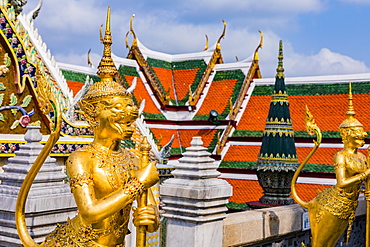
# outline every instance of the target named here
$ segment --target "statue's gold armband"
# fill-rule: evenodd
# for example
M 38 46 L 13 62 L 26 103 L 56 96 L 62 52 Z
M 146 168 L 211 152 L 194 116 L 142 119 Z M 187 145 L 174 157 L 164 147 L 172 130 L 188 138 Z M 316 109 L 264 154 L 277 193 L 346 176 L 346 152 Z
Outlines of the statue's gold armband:
M 342 168 L 346 169 L 346 164 L 342 163 L 336 163 L 338 164 L 334 164 L 334 169 L 337 170 L 338 168 Z
M 72 191 L 79 186 L 83 186 L 84 184 L 88 185 L 93 183 L 93 177 L 89 174 L 84 173 L 82 174 L 77 174 L 77 176 L 75 177 L 70 178 L 69 183 L 70 181 L 70 185 L 71 191 Z

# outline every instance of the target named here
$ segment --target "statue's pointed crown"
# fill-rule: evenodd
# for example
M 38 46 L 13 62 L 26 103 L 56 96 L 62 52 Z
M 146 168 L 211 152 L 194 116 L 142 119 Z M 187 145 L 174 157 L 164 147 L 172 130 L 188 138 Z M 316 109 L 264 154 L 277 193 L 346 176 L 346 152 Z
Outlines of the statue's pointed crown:
M 349 85 L 348 104 L 348 108 L 346 114 L 347 118 L 340 124 L 339 128 L 343 128 L 358 127 L 363 127 L 363 126 L 355 117 L 354 118 L 355 114 L 353 103 L 352 88 L 352 84 L 350 81 Z
M 126 96 L 130 95 L 123 86 L 114 79 L 118 71 L 113 61 L 111 54 L 112 37 L 110 27 L 110 7 L 108 7 L 106 22 L 106 26 L 104 38 L 101 37 L 101 41 L 104 46 L 103 56 L 99 64 L 98 69 L 97 75 L 100 77 L 100 81 L 93 84 L 86 94 L 83 99 L 88 101 L 93 100 L 99 98 L 110 96 Z

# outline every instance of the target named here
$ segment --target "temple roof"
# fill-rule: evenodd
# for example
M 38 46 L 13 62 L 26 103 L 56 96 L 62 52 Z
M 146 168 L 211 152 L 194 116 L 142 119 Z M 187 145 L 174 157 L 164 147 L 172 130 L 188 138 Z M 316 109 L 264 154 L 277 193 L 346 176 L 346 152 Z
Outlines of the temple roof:
M 262 45 L 262 38 L 256 49 L 248 54 L 246 59 L 239 62 L 224 63 L 221 53 L 221 40 L 225 35 L 225 23 L 224 30 L 219 39 L 212 48 L 200 52 L 174 55 L 151 50 L 143 45 L 136 36 L 136 43 L 129 46 L 130 54 L 125 58 L 111 54 L 119 72 L 119 80 L 127 88 L 136 81 L 136 88 L 133 93 L 134 101 L 143 107 L 142 117 L 137 121 L 135 140 L 122 144 L 130 148 L 134 147 L 142 135 L 147 135 L 154 147 L 156 143 L 160 149 L 173 140 L 168 165 L 173 164 L 190 145 L 191 136 L 201 136 L 205 145 L 219 164 L 223 173 L 239 171 L 253 173 L 249 168 L 256 163 L 260 149 L 273 89 L 276 78 L 261 78 L 259 63 L 258 52 Z M 342 146 L 337 127 L 343 121 L 347 105 L 348 82 L 353 81 L 353 100 L 359 121 L 365 124 L 364 129 L 368 131 L 370 99 L 370 74 L 356 74 L 308 77 L 285 78 L 285 86 L 289 96 L 290 116 L 292 121 L 296 143 L 296 152 L 301 162 L 313 146 L 312 140 L 305 131 L 304 121 L 305 105 L 309 106 L 310 110 L 323 133 L 323 143 L 307 164 L 305 174 L 313 174 L 325 176 L 333 172 L 332 160 L 335 153 L 341 150 Z M 62 137 L 54 150 L 54 155 L 67 156 L 72 151 L 91 140 L 92 133 L 84 118 L 83 113 L 74 105 L 83 91 L 84 85 L 95 82 L 99 79 L 96 75 L 96 69 L 85 66 L 57 63 L 35 29 L 32 22 L 21 14 L 17 23 L 13 17 L 5 13 L 5 19 L 15 24 L 9 25 L 20 41 L 21 48 L 25 50 L 28 64 L 35 65 L 33 59 L 39 58 L 39 64 L 56 89 L 55 92 L 60 95 L 65 108 L 62 132 Z M 262 190 L 255 180 L 227 179 L 234 187 L 234 195 L 229 201 L 240 203 L 259 200 Z M 1 135 L 0 140 L 0 156 L 11 156 L 22 141 L 18 139 L 6 140 L 8 136 Z M 301 183 L 297 186 L 308 193 L 301 198 L 308 199 L 327 185 L 313 185 Z M 218 115 L 214 120 L 210 118 L 210 110 L 217 111 Z M 253 192 L 240 194 L 239 188 Z M 27 107 L 36 106 L 38 102 L 34 97 L 34 102 Z M 19 102 L 30 92 L 26 90 L 24 95 L 19 98 Z M 19 134 L 24 130 L 17 126 Z M 17 55 L 13 48 L 15 59 Z M 1 151 L 2 145 L 6 151 Z M 20 36 L 21 33 L 30 35 Z M 160 155 L 158 149 L 156 155 Z

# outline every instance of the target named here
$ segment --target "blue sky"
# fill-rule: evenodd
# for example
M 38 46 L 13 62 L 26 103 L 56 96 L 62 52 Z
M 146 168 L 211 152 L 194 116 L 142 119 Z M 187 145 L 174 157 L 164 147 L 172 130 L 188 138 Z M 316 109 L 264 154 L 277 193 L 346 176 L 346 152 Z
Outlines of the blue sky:
M 202 51 L 205 44 L 205 34 L 208 34 L 210 46 L 216 42 L 223 29 L 222 18 L 227 22 L 226 38 L 221 41 L 223 58 L 227 62 L 234 62 L 236 55 L 240 61 L 252 54 L 259 42 L 259 29 L 265 34 L 264 47 L 260 52 L 260 64 L 263 77 L 274 77 L 277 64 L 278 42 L 282 39 L 284 46 L 284 64 L 286 76 L 302 76 L 359 73 L 370 73 L 370 29 L 369 24 L 370 0 L 241 0 L 138 0 L 134 1 L 108 0 L 44 0 L 43 6 L 35 23 L 42 37 L 58 61 L 73 64 L 86 65 L 86 53 L 91 47 L 93 62 L 96 67 L 102 52 L 102 46 L 99 42 L 99 26 L 105 22 L 106 9 L 109 4 L 112 9 L 113 53 L 120 56 L 126 56 L 125 35 L 129 28 L 130 15 L 135 14 L 134 29 L 140 41 L 150 49 L 172 54 Z M 29 0 L 23 11 L 28 12 L 37 5 L 37 0 Z

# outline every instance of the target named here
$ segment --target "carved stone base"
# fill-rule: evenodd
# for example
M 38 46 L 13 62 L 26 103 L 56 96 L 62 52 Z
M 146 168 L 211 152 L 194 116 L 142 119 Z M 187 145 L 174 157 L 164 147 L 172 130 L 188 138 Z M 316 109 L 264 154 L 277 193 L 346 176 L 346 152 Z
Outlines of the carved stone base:
M 294 203 L 294 200 L 290 196 L 291 188 L 291 184 L 292 178 L 294 174 L 294 171 L 271 171 L 267 170 L 265 171 L 259 170 L 257 173 L 258 180 L 260 184 L 264 191 L 264 195 L 258 200 L 263 204 L 276 205 L 289 205 Z

